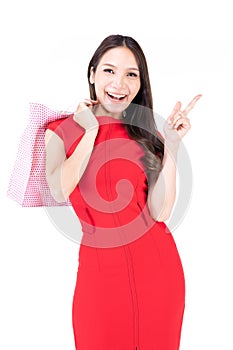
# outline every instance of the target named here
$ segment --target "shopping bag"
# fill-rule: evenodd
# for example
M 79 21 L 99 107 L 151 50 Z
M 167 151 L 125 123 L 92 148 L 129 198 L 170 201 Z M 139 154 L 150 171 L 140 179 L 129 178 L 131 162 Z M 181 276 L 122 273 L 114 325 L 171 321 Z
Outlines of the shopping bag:
M 70 205 L 69 201 L 62 203 L 56 202 L 51 195 L 46 179 L 46 159 L 44 138 L 47 124 L 54 121 L 62 118 L 69 117 L 70 114 L 52 110 L 51 108 L 39 103 L 29 103 L 29 122 L 21 137 L 16 159 L 10 179 L 7 192 L 8 197 L 14 200 L 24 207 L 51 206 L 59 206 Z

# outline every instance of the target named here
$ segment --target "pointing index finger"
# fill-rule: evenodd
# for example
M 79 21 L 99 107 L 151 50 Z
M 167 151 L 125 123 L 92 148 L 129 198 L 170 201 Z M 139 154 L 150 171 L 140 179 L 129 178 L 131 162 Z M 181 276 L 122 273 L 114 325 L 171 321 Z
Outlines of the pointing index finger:
M 195 96 L 191 102 L 187 105 L 183 112 L 186 116 L 187 116 L 187 115 L 194 107 L 196 103 L 202 96 L 200 93 L 199 95 Z

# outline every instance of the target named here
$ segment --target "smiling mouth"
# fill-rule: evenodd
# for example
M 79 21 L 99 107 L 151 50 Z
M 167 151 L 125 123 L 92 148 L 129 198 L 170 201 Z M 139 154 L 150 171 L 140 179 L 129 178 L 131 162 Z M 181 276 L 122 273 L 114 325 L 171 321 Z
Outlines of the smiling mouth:
M 110 98 L 112 100 L 116 101 L 120 101 L 124 100 L 127 95 L 125 95 L 121 94 L 123 95 L 112 93 L 107 92 L 107 94 Z

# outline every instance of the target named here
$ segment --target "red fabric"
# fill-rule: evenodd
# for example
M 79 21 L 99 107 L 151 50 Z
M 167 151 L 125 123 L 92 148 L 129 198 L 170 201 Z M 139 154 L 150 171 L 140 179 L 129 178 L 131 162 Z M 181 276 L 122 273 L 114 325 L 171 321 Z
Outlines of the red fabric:
M 70 197 L 71 203 L 82 225 L 83 236 L 79 252 L 79 262 L 76 287 L 73 302 L 73 324 L 76 348 L 78 350 L 154 350 L 178 350 L 184 309 L 185 291 L 184 275 L 178 251 L 172 235 L 164 223 L 155 222 L 151 217 L 146 203 L 147 195 L 147 180 L 142 161 L 143 151 L 137 142 L 130 139 L 125 129 L 124 122 L 107 116 L 97 117 L 100 127 L 88 165 L 80 181 Z M 48 128 L 56 132 L 64 141 L 67 157 L 71 156 L 73 151 L 84 135 L 84 130 L 74 122 L 71 117 L 63 121 L 59 121 L 49 124 Z

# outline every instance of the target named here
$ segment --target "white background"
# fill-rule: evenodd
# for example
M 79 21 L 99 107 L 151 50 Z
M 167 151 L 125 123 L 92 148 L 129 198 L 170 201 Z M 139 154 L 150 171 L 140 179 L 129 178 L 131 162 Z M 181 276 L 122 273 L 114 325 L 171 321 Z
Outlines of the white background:
M 92 1 L 81 2 L 69 0 L 63 1 L 8 1 L 0 10 L 1 40 L 1 176 L 1 191 L 0 294 L 0 348 L 6 350 L 14 349 L 35 350 L 74 350 L 71 316 L 72 297 L 76 278 L 78 246 L 60 234 L 49 220 L 43 208 L 23 208 L 6 197 L 6 191 L 21 135 L 28 122 L 28 101 L 37 101 L 63 109 L 76 105 L 81 98 L 88 96 L 86 69 L 92 54 L 102 39 L 110 34 L 123 34 L 132 36 L 141 44 L 148 61 L 153 91 L 155 112 L 167 117 L 176 101 L 180 99 L 185 106 L 198 92 L 204 95 L 190 114 L 193 127 L 184 140 L 192 162 L 194 181 L 192 201 L 184 220 L 173 233 L 183 262 L 187 285 L 186 308 L 180 350 L 233 349 L 232 327 L 233 312 L 232 255 L 232 160 L 232 42 L 232 21 L 230 1 L 203 1 L 165 0 L 158 3 L 145 0 L 141 2 L 129 1 Z

